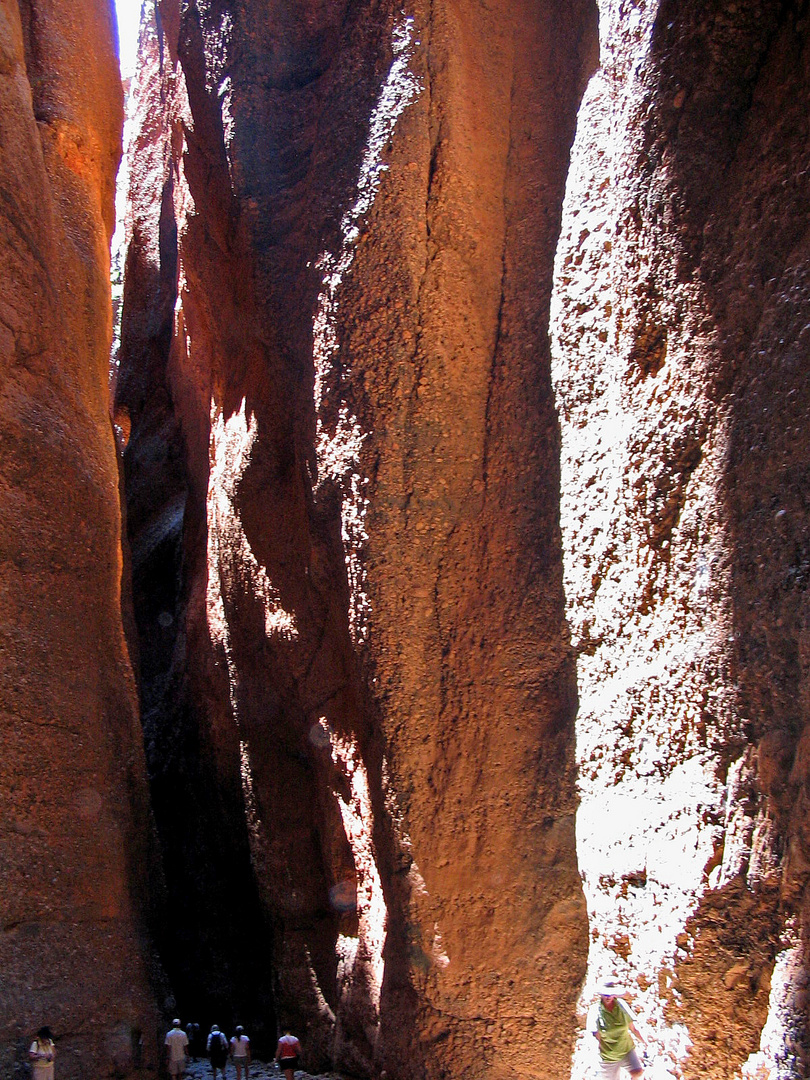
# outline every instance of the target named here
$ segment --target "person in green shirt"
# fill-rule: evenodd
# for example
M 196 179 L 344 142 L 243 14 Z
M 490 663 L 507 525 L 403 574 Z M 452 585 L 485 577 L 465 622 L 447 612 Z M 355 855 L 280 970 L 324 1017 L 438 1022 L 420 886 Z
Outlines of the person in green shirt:
M 636 1026 L 635 1017 L 621 997 L 626 992 L 616 979 L 606 979 L 596 988 L 601 1000 L 592 1009 L 589 1018 L 589 1029 L 598 1041 L 603 1077 L 607 1080 L 618 1080 L 621 1069 L 626 1069 L 634 1080 L 640 1080 L 643 1076 L 643 1066 L 635 1047 L 633 1035 L 646 1046 L 646 1040 Z

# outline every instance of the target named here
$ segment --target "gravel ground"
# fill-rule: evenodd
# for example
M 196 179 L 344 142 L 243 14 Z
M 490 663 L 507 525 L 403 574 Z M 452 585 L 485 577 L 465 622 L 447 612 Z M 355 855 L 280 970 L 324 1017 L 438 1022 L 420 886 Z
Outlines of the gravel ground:
M 277 1069 L 273 1063 L 255 1059 L 251 1062 L 249 1080 L 284 1080 L 284 1074 Z M 185 1074 L 186 1080 L 212 1080 L 212 1071 L 209 1061 L 205 1058 L 200 1058 L 195 1062 L 191 1062 L 188 1066 Z M 298 1070 L 295 1074 L 295 1080 L 342 1080 L 337 1074 L 320 1074 L 314 1075 Z M 226 1080 L 235 1080 L 236 1074 L 234 1065 L 230 1063 L 226 1066 L 225 1075 Z M 218 1080 L 222 1074 L 218 1068 L 217 1073 Z

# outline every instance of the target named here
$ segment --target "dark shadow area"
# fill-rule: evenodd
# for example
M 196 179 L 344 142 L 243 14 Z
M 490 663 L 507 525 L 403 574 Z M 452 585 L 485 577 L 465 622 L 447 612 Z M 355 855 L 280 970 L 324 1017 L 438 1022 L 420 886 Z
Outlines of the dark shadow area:
M 156 269 L 144 255 L 155 239 L 136 232 L 127 256 L 121 358 L 115 409 L 127 411 L 131 430 L 124 456 L 127 530 L 132 568 L 132 599 L 137 637 L 134 648 L 152 803 L 162 865 L 149 868 L 150 875 L 162 885 L 163 907 L 155 913 L 152 931 L 176 1001 L 163 1003 L 169 1012 L 180 1011 L 184 1021 L 197 1020 L 206 1032 L 213 1021 L 229 1032 L 240 1021 L 250 1030 L 259 1051 L 271 1052 L 276 1028 L 271 987 L 272 927 L 259 900 L 252 872 L 240 778 L 238 745 L 219 746 L 210 735 L 218 717 L 210 715 L 199 692 L 200 682 L 215 681 L 217 698 L 227 703 L 227 679 L 222 672 L 186 665 L 195 648 L 195 638 L 206 634 L 204 597 L 193 585 L 206 575 L 205 474 L 194 473 L 194 463 L 207 460 L 207 446 L 188 463 L 189 439 L 178 416 L 167 368 L 171 346 L 177 285 L 177 232 L 173 214 L 174 185 L 171 173 L 163 186 L 158 215 L 150 222 L 158 229 L 159 265 Z

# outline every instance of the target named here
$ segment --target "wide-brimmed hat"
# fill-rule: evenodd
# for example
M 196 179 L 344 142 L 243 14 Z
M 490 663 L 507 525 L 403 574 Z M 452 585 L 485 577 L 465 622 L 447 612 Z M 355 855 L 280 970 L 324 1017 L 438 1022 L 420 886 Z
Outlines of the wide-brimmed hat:
M 595 990 L 600 997 L 621 997 L 626 993 L 626 989 L 617 978 L 608 977 L 600 982 Z

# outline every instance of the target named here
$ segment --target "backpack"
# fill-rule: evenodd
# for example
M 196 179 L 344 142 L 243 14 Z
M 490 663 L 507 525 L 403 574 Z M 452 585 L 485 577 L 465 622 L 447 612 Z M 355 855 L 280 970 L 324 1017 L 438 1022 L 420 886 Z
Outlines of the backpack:
M 222 1032 L 215 1032 L 209 1036 L 209 1052 L 211 1063 L 217 1065 L 224 1064 L 227 1058 L 228 1048 L 226 1039 Z

